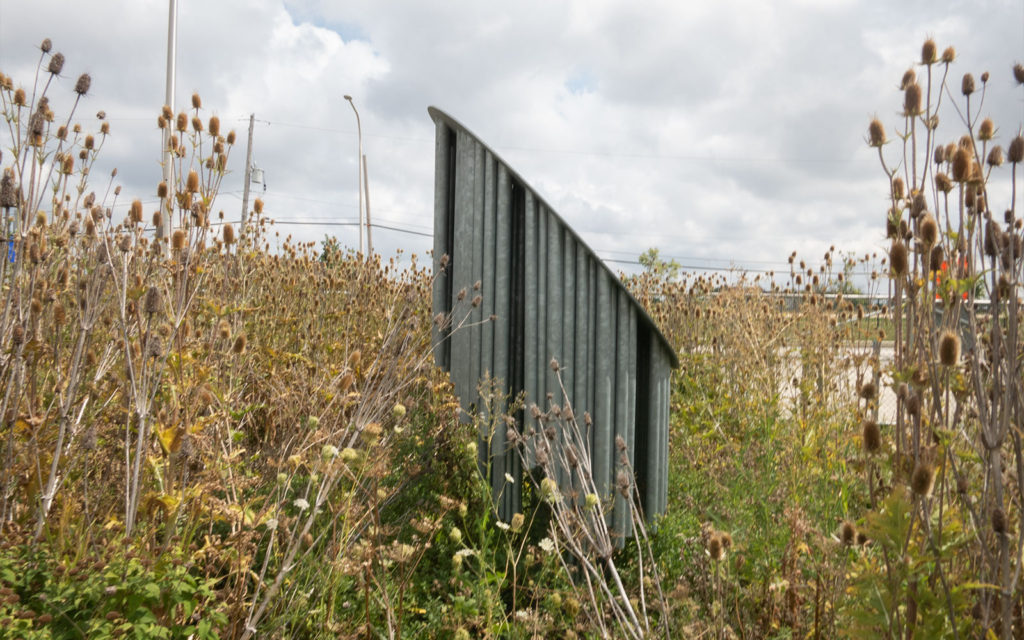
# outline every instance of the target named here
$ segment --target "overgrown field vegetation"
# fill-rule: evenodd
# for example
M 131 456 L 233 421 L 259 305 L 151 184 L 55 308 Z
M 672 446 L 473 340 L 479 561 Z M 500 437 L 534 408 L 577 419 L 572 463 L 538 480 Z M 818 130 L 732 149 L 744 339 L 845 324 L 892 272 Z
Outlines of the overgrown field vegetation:
M 790 638 L 1024 637 L 1021 549 L 1024 545 L 1020 291 L 1023 244 L 1015 190 L 1024 136 L 997 147 L 996 126 L 977 114 L 989 74 L 950 81 L 955 53 L 925 42 L 920 63 L 903 77 L 899 139 L 889 141 L 880 120 L 868 129 L 892 193 L 885 221 L 889 255 L 854 259 L 831 250 L 811 265 L 792 255 L 790 273 L 735 281 L 682 277 L 651 255 L 646 274 L 626 280 L 681 354 L 673 381 L 668 512 L 647 535 L 608 556 L 608 545 L 584 543 L 602 520 L 604 495 L 569 508 L 555 486 L 525 479 L 523 515 L 499 523 L 478 463 L 477 434 L 506 426 L 500 415 L 487 425 L 465 420 L 431 354 L 431 326 L 464 318 L 431 318 L 428 271 L 340 252 L 334 244 L 271 243 L 273 228 L 258 200 L 244 232 L 224 223 L 215 199 L 235 137 L 193 97 L 190 111 L 154 113 L 174 164 L 173 181 L 155 184 L 160 210 L 121 200 L 115 177 L 90 174 L 110 129 L 104 117 L 79 125 L 75 112 L 92 79 L 79 77 L 70 114 L 53 114 L 48 98 L 66 63 L 46 40 L 32 85 L 0 75 L 0 105 L 4 118 L 0 210 L 9 243 L 0 278 L 0 637 L 23 638 L 647 637 Z M 883 308 L 850 299 L 849 272 L 860 262 L 879 271 L 870 284 L 889 299 Z M 560 428 L 572 427 L 572 408 L 552 406 L 529 417 Z M 951 141 L 938 138 L 939 109 L 961 129 Z M 175 231 L 163 239 L 152 231 L 170 217 Z M 878 357 L 881 341 L 892 346 L 892 360 Z M 989 186 L 1008 201 L 990 204 Z

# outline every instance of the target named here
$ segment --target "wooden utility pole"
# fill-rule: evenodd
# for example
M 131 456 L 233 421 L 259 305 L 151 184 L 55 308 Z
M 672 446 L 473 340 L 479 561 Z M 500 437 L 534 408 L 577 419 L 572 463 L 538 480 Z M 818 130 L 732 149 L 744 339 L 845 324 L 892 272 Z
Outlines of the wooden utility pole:
M 250 114 L 244 180 L 240 234 L 246 233 L 246 226 L 248 211 L 248 203 L 250 191 L 252 163 L 252 152 L 254 129 L 254 113 Z

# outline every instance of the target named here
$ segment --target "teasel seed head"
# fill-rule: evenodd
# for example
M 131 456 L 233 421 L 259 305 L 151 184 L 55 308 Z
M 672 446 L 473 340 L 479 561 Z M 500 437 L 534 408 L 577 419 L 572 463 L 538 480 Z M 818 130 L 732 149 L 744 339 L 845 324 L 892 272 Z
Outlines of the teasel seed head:
M 184 249 L 186 242 L 186 234 L 184 230 L 180 229 L 176 229 L 172 234 L 171 239 L 171 249 L 178 251 Z
M 956 52 L 954 47 L 950 46 L 943 50 L 941 61 L 946 64 L 952 63 L 956 57 Z
M 939 358 L 942 365 L 948 367 L 954 366 L 959 362 L 961 354 L 961 341 L 959 335 L 955 332 L 947 329 L 942 334 L 939 340 Z
M 884 126 L 878 117 L 872 119 L 869 125 L 869 146 L 874 147 L 880 147 L 886 143 L 886 136 Z
M 908 271 L 908 254 L 906 245 L 898 240 L 893 241 L 889 251 L 890 267 L 894 276 L 898 277 L 902 277 L 906 275 Z
M 236 138 L 236 134 L 234 130 L 232 130 L 227 134 L 226 141 L 228 145 L 233 145 L 235 142 Z
M 846 546 L 851 546 L 856 543 L 857 534 L 855 525 L 851 522 L 845 519 L 841 524 L 839 537 L 842 544 Z
M 1004 162 L 1004 157 L 1003 148 L 996 144 L 989 152 L 987 159 L 987 164 L 991 167 L 1000 167 Z
M 931 214 L 926 212 L 921 221 L 919 227 L 920 240 L 923 245 L 928 248 L 935 246 L 938 241 L 939 231 L 938 225 L 935 219 Z
M 48 71 L 53 75 L 59 75 L 62 71 L 65 60 L 64 54 L 57 52 L 51 58 L 48 65 Z
M 188 116 L 183 112 L 177 115 L 176 120 L 176 129 L 180 132 L 186 132 L 188 125 Z
M 894 199 L 899 200 L 903 199 L 905 196 L 905 185 L 904 180 L 900 177 L 895 177 L 892 182 L 892 195 Z
M 970 152 L 966 149 L 958 146 L 952 157 L 952 177 L 955 182 L 960 183 L 966 182 L 969 178 L 970 171 L 972 160 Z
M 1011 142 L 1007 151 L 1007 158 L 1009 162 L 1016 164 L 1024 160 L 1024 136 L 1018 135 Z
M 953 184 L 949 177 L 944 173 L 940 172 L 935 174 L 935 183 L 938 190 L 944 193 L 949 193 L 953 188 Z
M 168 194 L 168 186 L 165 181 L 161 181 L 158 185 L 157 196 L 162 199 L 166 198 Z
M 258 215 L 262 214 L 264 206 L 263 201 L 259 198 L 255 198 L 253 206 L 254 213 Z
M 991 517 L 992 528 L 994 533 L 1002 535 L 1007 533 L 1007 519 L 1005 511 L 1001 507 L 997 507 L 992 510 Z
M 946 160 L 945 151 L 945 145 L 937 145 L 934 150 L 933 155 L 933 161 L 937 164 L 942 164 Z
M 223 231 L 223 240 L 225 245 L 229 247 L 235 242 L 235 235 L 233 227 L 231 224 L 225 224 Z
M 929 270 L 932 272 L 937 272 L 941 270 L 944 259 L 944 250 L 942 245 L 936 245 L 931 250 L 929 256 Z
M 3 170 L 3 175 L 0 179 L 0 208 L 8 209 L 13 208 L 18 206 L 19 196 L 18 190 L 15 183 L 13 170 L 8 167 Z
M 197 133 L 201 133 L 203 130 L 203 125 L 201 119 L 197 116 L 193 116 L 191 122 L 193 130 Z
M 733 539 L 730 533 L 726 531 L 719 531 L 718 534 L 722 544 L 723 549 L 727 551 L 732 547 L 733 543 Z
M 921 64 L 928 65 L 934 64 L 938 60 L 936 44 L 933 39 L 929 38 L 923 44 L 921 52 Z
M 983 141 L 990 141 L 994 136 L 994 122 L 989 118 L 985 118 L 982 122 L 979 128 L 978 138 Z
M 721 560 L 724 554 L 724 551 L 721 539 L 717 533 L 712 535 L 708 542 L 707 551 L 712 561 L 717 562 Z
M 963 96 L 969 96 L 975 92 L 975 81 L 973 75 L 969 73 L 965 73 L 962 79 L 962 84 L 961 89 Z
M 135 199 L 131 204 L 129 212 L 129 220 L 134 224 L 138 224 L 142 222 L 143 214 L 143 206 L 141 200 Z
M 912 416 L 916 416 L 920 413 L 921 399 L 920 395 L 916 392 L 908 395 L 906 402 L 907 413 Z
M 214 115 L 209 118 L 208 129 L 210 135 L 216 137 L 220 135 L 220 121 L 218 117 Z
M 74 90 L 77 95 L 82 96 L 87 94 L 91 87 L 91 76 L 87 73 L 83 73 L 78 78 L 75 85 Z
M 199 191 L 199 177 L 197 172 L 194 169 L 189 171 L 187 178 L 186 185 L 186 191 L 190 193 L 195 193 Z
M 154 212 L 152 218 L 152 223 L 155 228 L 161 227 L 162 221 L 162 217 L 161 212 L 158 210 Z M 156 244 L 153 246 L 157 246 Z
M 246 335 L 243 333 L 237 336 L 232 346 L 232 353 L 237 354 L 241 354 L 245 352 L 247 342 Z
M 915 496 L 920 497 L 929 497 L 934 487 L 935 473 L 935 467 L 931 464 L 922 460 L 917 463 L 912 473 L 911 480 L 911 488 Z
M 1012 67 L 1013 75 L 1015 79 L 1018 84 L 1024 84 L 1024 67 L 1021 63 L 1017 63 Z
M 904 115 L 913 117 L 922 114 L 922 91 L 920 85 L 915 82 L 905 88 L 904 103 Z
M 21 107 L 26 106 L 26 94 L 23 88 L 18 88 L 14 93 L 13 101 L 15 105 Z
M 40 48 L 43 53 L 49 53 L 52 48 L 52 43 L 50 38 L 44 38 L 40 45 Z
M 863 384 L 860 388 L 858 392 L 859 396 L 863 399 L 868 400 L 874 399 L 877 393 L 877 389 L 875 385 L 872 381 L 868 381 Z
M 909 69 L 903 74 L 900 85 L 900 90 L 906 90 L 910 86 L 916 82 L 916 74 L 913 69 Z
M 862 424 L 862 435 L 864 450 L 869 454 L 875 454 L 881 449 L 881 433 L 878 423 L 869 419 L 865 419 Z

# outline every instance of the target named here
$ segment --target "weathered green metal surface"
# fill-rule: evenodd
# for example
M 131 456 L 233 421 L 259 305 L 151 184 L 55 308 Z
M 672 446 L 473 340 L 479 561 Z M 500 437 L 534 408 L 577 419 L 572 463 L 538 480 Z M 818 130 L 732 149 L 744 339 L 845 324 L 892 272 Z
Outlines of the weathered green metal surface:
M 548 409 L 548 393 L 560 404 L 562 391 L 550 363 L 553 358 L 561 364 L 562 382 L 577 417 L 589 412 L 594 422 L 589 434 L 594 482 L 605 497 L 614 495 L 615 477 L 624 454 L 635 471 L 643 507 L 648 518 L 665 512 L 667 492 L 669 377 L 678 360 L 671 346 L 617 277 L 525 181 L 465 127 L 439 109 L 428 109 L 436 127 L 433 313 L 466 320 L 462 326 L 435 327 L 435 360 L 449 371 L 464 411 L 481 411 L 478 383 L 488 375 L 501 382 L 506 396 L 526 392 L 526 404 Z M 481 431 L 480 464 L 491 463 L 491 481 L 501 517 L 507 521 L 521 508 L 520 482 L 508 486 L 505 473 L 517 478 L 522 474 L 517 454 L 507 446 L 504 427 Z M 629 512 L 619 496 L 610 519 L 619 536 L 631 531 Z M 534 422 L 528 410 L 522 415 L 524 429 Z M 616 446 L 617 437 L 627 445 L 624 453 Z M 471 306 L 475 296 L 481 295 L 479 306 Z M 563 487 L 571 480 L 558 478 Z

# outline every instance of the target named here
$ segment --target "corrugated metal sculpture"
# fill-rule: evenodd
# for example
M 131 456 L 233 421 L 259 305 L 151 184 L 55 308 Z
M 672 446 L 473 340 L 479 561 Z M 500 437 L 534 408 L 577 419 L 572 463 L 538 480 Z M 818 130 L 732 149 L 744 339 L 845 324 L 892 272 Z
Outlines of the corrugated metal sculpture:
M 670 372 L 679 363 L 676 354 L 653 322 L 620 281 L 534 190 L 471 132 L 444 112 L 432 107 L 428 110 L 436 125 L 433 311 L 447 315 L 460 308 L 471 310 L 462 329 L 435 328 L 435 357 L 438 365 L 450 371 L 456 394 L 467 412 L 480 405 L 478 382 L 488 375 L 503 383 L 506 396 L 526 391 L 527 401 L 545 407 L 547 393 L 562 401 L 557 375 L 549 365 L 553 358 L 560 363 L 563 384 L 577 416 L 589 411 L 594 423 L 589 435 L 595 484 L 606 496 L 612 493 L 618 435 L 624 439 L 647 518 L 664 512 L 666 508 Z M 519 458 L 507 445 L 503 428 L 481 436 L 481 465 L 491 456 L 491 481 L 501 517 L 507 521 L 521 509 L 520 483 L 506 487 L 505 473 L 520 478 Z M 623 536 L 628 530 L 628 509 L 613 507 L 613 529 Z M 469 307 L 478 282 L 481 296 L 479 306 Z

